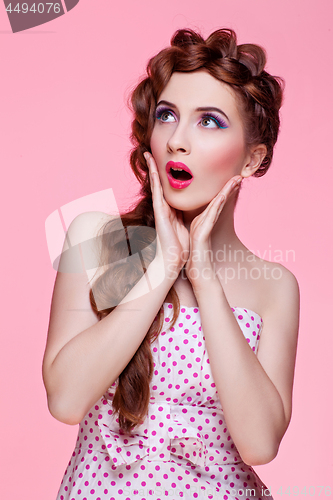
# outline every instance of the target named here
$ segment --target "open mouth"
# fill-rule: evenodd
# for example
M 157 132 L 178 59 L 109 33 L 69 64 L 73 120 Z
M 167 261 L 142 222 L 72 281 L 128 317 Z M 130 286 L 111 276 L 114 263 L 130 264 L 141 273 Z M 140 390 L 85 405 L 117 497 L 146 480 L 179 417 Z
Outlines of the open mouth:
M 189 173 L 182 169 L 170 168 L 170 173 L 174 179 L 179 180 L 185 181 L 191 179 L 192 177 L 193 176 Z

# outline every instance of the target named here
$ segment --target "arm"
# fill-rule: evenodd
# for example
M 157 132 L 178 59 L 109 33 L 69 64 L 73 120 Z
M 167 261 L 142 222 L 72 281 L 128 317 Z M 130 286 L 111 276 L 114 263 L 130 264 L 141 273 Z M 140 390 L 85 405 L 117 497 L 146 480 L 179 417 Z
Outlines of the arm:
M 264 322 L 257 357 L 249 346 L 231 310 L 221 285 L 215 274 L 212 263 L 206 256 L 211 254 L 211 236 L 212 230 L 228 198 L 236 187 L 237 176 L 230 179 L 205 210 L 192 221 L 190 231 L 190 255 L 186 265 L 186 271 L 199 305 L 203 329 L 212 372 L 224 413 L 228 428 L 242 458 L 247 464 L 256 465 L 267 463 L 276 456 L 280 442 L 290 422 L 293 379 L 297 342 L 299 315 L 299 292 L 296 278 L 281 265 L 282 278 L 270 287 L 271 292 L 264 316 Z
M 52 415 L 60 421 L 73 425 L 79 423 L 89 409 L 113 383 L 132 358 L 148 331 L 177 275 L 172 278 L 165 273 L 156 286 L 156 279 L 161 276 L 161 260 L 157 258 L 150 265 L 146 273 L 129 293 L 123 301 L 106 317 L 99 322 L 90 306 L 89 295 L 90 288 L 85 270 L 80 273 L 58 272 L 54 289 L 47 343 L 43 363 L 43 378 L 47 393 L 49 409 Z M 71 241 L 80 235 L 78 239 L 82 241 L 82 227 L 92 226 L 91 220 L 84 214 L 73 222 L 68 232 Z M 60 262 L 60 269 L 70 269 L 70 265 Z M 151 292 L 145 278 L 150 280 Z
M 269 309 L 265 312 L 264 325 L 261 335 L 257 357 L 249 346 L 231 310 L 219 280 L 206 280 L 196 295 L 200 310 L 208 355 L 212 372 L 224 413 L 227 426 L 244 462 L 250 465 L 258 465 L 267 463 L 275 458 L 282 438 L 289 424 L 291 416 L 293 379 L 296 353 L 299 316 L 299 289 L 295 278 L 284 266 L 279 266 L 282 271 L 281 281 L 274 285 L 274 292 Z

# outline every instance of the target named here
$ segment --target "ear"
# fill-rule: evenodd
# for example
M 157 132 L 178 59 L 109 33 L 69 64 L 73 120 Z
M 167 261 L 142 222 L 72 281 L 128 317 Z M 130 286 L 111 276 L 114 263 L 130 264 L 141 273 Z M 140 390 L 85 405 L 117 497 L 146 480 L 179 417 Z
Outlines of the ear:
M 240 174 L 243 178 L 249 177 L 257 171 L 261 164 L 267 153 L 267 149 L 264 144 L 260 144 L 253 147 L 250 152 L 247 158 L 247 163 L 244 165 Z

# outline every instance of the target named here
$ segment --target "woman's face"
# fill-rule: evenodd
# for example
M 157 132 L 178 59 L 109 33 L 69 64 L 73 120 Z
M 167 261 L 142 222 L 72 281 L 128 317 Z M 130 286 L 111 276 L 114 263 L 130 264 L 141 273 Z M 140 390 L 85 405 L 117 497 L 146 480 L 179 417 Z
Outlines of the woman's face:
M 231 177 L 242 173 L 242 168 L 249 162 L 250 157 L 245 147 L 243 124 L 233 91 L 230 87 L 211 76 L 208 72 L 201 70 L 190 73 L 174 72 L 159 98 L 156 109 L 155 122 L 150 143 L 152 154 L 156 162 L 165 198 L 170 206 L 183 211 L 190 211 L 205 207 L 222 188 Z M 185 180 L 191 178 L 189 174 L 169 170 L 172 163 L 168 165 L 168 162 L 180 162 L 188 167 L 193 176 L 191 183 L 179 183 L 174 177 Z

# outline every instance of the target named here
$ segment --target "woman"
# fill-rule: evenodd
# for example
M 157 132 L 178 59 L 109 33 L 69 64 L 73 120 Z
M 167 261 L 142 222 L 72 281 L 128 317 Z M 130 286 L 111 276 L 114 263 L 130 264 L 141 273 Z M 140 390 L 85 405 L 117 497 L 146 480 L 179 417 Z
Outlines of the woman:
M 89 240 L 79 255 L 63 252 L 55 286 L 43 372 L 50 412 L 63 423 L 80 424 L 77 444 L 58 493 L 58 500 L 80 499 L 245 498 L 268 498 L 270 493 L 251 467 L 273 461 L 290 421 L 299 314 L 299 293 L 296 278 L 281 265 L 259 259 L 244 246 L 235 233 L 234 212 L 241 181 L 251 176 L 263 176 L 269 168 L 279 128 L 279 110 L 282 100 L 282 80 L 264 71 L 266 60 L 264 50 L 253 44 L 238 45 L 233 30 L 223 29 L 214 32 L 205 40 L 192 30 L 177 30 L 171 41 L 171 47 L 163 50 L 148 62 L 147 75 L 131 94 L 133 111 L 131 167 L 141 184 L 141 200 L 133 210 L 107 222 L 93 213 L 80 215 L 72 224 L 68 233 L 69 242 Z M 86 262 L 84 271 L 73 273 L 81 254 Z M 98 273 L 91 275 L 96 254 L 99 259 Z

